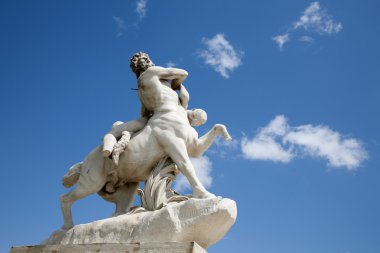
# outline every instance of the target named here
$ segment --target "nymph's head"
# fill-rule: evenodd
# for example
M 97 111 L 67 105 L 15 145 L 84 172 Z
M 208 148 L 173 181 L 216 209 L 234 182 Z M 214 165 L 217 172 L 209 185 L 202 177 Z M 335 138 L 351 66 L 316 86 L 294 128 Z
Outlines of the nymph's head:
M 135 53 L 130 60 L 131 61 L 130 66 L 132 70 L 135 74 L 137 78 L 147 69 L 152 66 L 154 66 L 154 64 L 149 57 L 149 55 L 143 52 L 137 52 L 139 53 Z
M 204 110 L 200 109 L 194 109 L 188 112 L 188 118 L 191 126 L 199 126 L 204 124 L 207 120 L 207 114 Z

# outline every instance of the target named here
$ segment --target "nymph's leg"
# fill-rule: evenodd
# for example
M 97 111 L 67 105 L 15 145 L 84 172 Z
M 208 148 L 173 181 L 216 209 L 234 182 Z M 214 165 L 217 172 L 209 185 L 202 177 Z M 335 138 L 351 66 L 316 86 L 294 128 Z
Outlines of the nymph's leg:
M 148 119 L 143 117 L 138 119 L 129 121 L 130 122 L 121 123 L 115 122 L 110 132 L 106 134 L 103 138 L 103 156 L 105 157 L 109 157 L 113 151 L 114 150 L 114 146 L 117 145 L 117 141 L 122 135 L 125 131 L 132 133 L 130 134 L 137 132 L 143 128 L 146 124 L 147 120 Z M 118 160 L 114 163 L 117 164 Z
M 113 150 L 113 148 L 117 142 L 117 140 L 113 134 L 109 133 L 107 133 L 103 138 L 103 152 L 102 150 L 103 157 L 109 157 Z
M 138 119 L 129 121 L 115 126 L 111 129 L 110 133 L 114 135 L 117 139 L 121 137 L 122 133 L 122 132 L 126 131 L 134 133 L 137 132 L 143 128 L 146 124 L 148 119 L 143 117 Z
M 132 132 L 124 131 L 123 131 L 121 139 L 118 141 L 114 147 L 112 154 L 112 158 L 115 165 L 118 166 L 119 158 L 121 154 L 122 153 L 123 153 L 130 140 L 133 133 Z

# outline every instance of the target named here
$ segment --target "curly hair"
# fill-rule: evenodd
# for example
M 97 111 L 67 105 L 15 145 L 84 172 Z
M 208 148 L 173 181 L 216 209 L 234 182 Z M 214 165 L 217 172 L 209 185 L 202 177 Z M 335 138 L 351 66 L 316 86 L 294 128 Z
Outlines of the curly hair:
M 149 57 L 149 55 L 143 52 L 138 52 L 134 54 L 130 60 L 131 61 L 130 66 L 132 70 L 138 79 L 142 72 L 143 72 L 148 68 L 152 66 L 154 66 L 154 64 Z

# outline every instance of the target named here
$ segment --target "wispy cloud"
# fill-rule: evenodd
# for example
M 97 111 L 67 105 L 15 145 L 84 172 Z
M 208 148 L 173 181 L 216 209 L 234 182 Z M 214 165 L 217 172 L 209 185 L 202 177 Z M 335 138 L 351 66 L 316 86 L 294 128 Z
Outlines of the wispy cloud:
M 226 40 L 223 34 L 216 34 L 213 38 L 209 39 L 203 38 L 202 41 L 206 46 L 206 49 L 200 51 L 199 56 L 203 59 L 206 64 L 211 66 L 214 70 L 220 74 L 225 78 L 229 78 L 231 72 L 242 64 L 241 59 L 243 55 L 243 52 L 236 51 L 229 41 Z
M 207 156 L 203 156 L 199 158 L 191 158 L 192 163 L 195 169 L 196 174 L 203 185 L 207 188 L 211 187 L 213 181 L 211 176 L 212 164 L 210 160 Z M 185 190 L 187 189 L 191 189 L 191 187 L 187 179 L 182 175 L 184 174 L 180 174 L 175 181 L 174 189 L 180 192 Z
M 121 17 L 117 16 L 113 16 L 112 19 L 115 21 L 117 29 L 117 37 L 124 35 L 127 30 L 132 27 L 133 28 L 138 29 L 140 23 L 146 15 L 147 11 L 147 0 L 137 0 L 136 3 L 135 11 L 138 15 L 139 19 L 134 21 L 134 22 L 127 25 L 125 21 Z
M 344 137 L 342 134 L 329 128 L 328 126 L 320 125 L 315 126 L 311 125 L 304 125 L 293 127 L 288 124 L 287 120 L 282 114 L 274 118 L 268 125 L 260 129 L 257 135 L 253 139 L 243 138 L 241 145 L 242 151 L 245 158 L 255 160 L 266 160 L 287 163 L 296 157 L 308 156 L 316 158 L 321 158 L 327 160 L 328 165 L 335 168 L 343 167 L 349 170 L 354 170 L 361 165 L 364 160 L 369 157 L 360 140 L 353 138 Z
M 147 4 L 147 0 L 137 0 L 136 5 L 135 11 L 136 11 L 139 16 L 140 21 L 146 16 L 147 8 L 146 10 Z
M 177 64 L 171 61 L 167 62 L 165 65 L 167 66 L 165 67 L 171 68 L 176 66 Z
M 334 20 L 332 16 L 328 13 L 327 9 L 322 7 L 318 2 L 312 2 L 302 13 L 298 20 L 294 22 L 288 30 L 284 34 L 275 36 L 272 38 L 277 44 L 280 50 L 282 49 L 284 44 L 290 40 L 290 36 L 296 31 L 301 29 L 305 32 L 310 33 L 316 33 L 320 35 L 331 35 L 339 33 L 343 27 L 341 23 Z M 303 42 L 312 42 L 314 41 L 313 37 L 302 35 L 299 40 Z
M 342 23 L 334 21 L 332 17 L 328 14 L 327 9 L 321 7 L 319 2 L 313 2 L 308 6 L 299 19 L 299 20 L 294 23 L 293 27 L 294 29 L 303 28 L 307 31 L 316 32 L 322 34 L 334 34 L 339 32 L 342 28 Z
M 309 43 L 313 43 L 314 41 L 314 39 L 312 37 L 305 35 L 306 36 L 302 36 L 298 39 L 302 42 Z
M 279 49 L 282 50 L 284 44 L 290 40 L 289 35 L 289 33 L 284 33 L 286 34 L 278 35 L 271 38 L 277 43 Z
M 114 16 L 111 18 L 115 21 L 117 28 L 117 36 L 119 37 L 121 36 L 126 32 L 127 28 L 127 27 L 124 20 L 122 18 L 115 16 Z

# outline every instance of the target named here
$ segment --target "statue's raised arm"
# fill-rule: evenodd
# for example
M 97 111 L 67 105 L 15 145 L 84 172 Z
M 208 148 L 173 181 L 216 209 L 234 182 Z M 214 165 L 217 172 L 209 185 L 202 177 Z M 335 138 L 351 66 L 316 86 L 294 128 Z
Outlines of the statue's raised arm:
M 143 73 L 147 75 L 156 76 L 161 80 L 166 81 L 170 81 L 173 89 L 177 89 L 184 81 L 188 77 L 188 72 L 185 70 L 177 68 L 167 68 L 156 66 L 154 64 L 146 53 L 140 52 L 133 55 L 131 59 L 131 63 L 130 66 L 132 70 L 135 74 L 138 80 Z
M 151 71 L 156 75 L 157 75 L 160 80 L 167 81 L 171 81 L 171 88 L 175 90 L 176 89 L 180 88 L 180 85 L 184 82 L 188 75 L 188 72 L 185 70 L 177 68 L 166 68 L 155 66 L 149 71 Z

